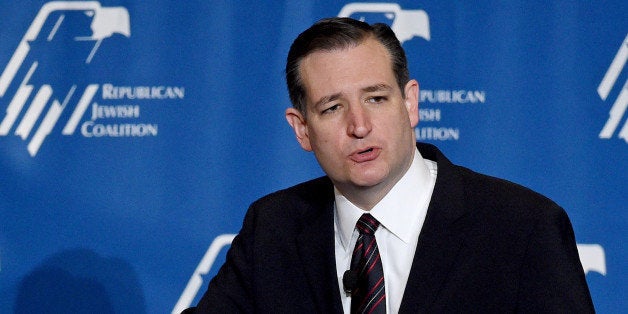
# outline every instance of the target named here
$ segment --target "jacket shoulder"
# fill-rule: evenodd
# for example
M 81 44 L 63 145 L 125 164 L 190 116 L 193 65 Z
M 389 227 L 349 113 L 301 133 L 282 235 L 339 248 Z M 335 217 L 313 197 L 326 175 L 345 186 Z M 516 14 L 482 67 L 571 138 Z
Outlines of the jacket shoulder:
M 256 225 L 265 224 L 265 223 L 293 225 L 301 225 L 314 218 L 333 210 L 334 194 L 333 189 L 333 185 L 330 179 L 326 177 L 319 177 L 266 195 L 253 202 L 250 206 L 247 212 L 247 217 L 255 217 Z
M 456 166 L 464 182 L 464 194 L 466 199 L 477 207 L 489 209 L 494 214 L 498 214 L 501 212 L 507 212 L 509 216 L 534 219 L 534 217 L 546 215 L 565 214 L 563 209 L 556 203 L 547 197 L 525 186 L 503 179 L 479 173 L 464 167 Z

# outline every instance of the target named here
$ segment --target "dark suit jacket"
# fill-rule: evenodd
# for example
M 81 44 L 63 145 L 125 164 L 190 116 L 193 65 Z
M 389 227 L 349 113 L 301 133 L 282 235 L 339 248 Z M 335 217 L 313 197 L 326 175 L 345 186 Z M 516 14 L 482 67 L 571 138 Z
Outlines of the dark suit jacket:
M 566 213 L 552 201 L 532 191 L 507 181 L 485 176 L 453 164 L 433 145 L 417 144 L 423 157 L 437 162 L 438 173 L 434 191 L 420 237 L 399 313 L 458 313 L 467 312 L 488 313 L 492 312 L 507 313 L 590 313 L 594 310 L 579 258 L 572 228 Z M 341 313 L 340 288 L 336 276 L 334 249 L 333 186 L 326 176 L 268 195 L 253 203 L 246 214 L 242 229 L 233 242 L 224 264 L 197 306 L 196 313 Z

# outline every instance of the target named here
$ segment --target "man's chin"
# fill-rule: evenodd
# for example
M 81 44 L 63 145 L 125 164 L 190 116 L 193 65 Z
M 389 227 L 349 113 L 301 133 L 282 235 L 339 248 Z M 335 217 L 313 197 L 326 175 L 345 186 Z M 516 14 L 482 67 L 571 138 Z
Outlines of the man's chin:
M 351 184 L 358 189 L 362 189 L 366 190 L 376 188 L 382 185 L 385 180 L 385 176 L 381 175 L 361 175 L 355 177 L 351 179 Z

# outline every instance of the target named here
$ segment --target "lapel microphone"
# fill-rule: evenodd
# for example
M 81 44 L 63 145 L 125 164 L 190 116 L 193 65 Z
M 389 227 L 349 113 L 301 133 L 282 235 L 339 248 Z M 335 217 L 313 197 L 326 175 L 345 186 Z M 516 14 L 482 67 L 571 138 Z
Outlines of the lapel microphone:
M 353 290 L 357 287 L 358 277 L 358 271 L 349 269 L 349 270 L 345 271 L 342 281 L 343 281 L 344 291 L 347 293 L 351 294 Z

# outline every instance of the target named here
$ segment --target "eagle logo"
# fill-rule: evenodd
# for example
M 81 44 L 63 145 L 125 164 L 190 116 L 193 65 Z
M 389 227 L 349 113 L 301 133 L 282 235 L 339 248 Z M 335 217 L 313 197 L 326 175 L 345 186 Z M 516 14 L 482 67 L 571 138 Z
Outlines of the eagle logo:
M 103 41 L 116 34 L 130 37 L 130 21 L 127 9 L 122 7 L 103 7 L 97 1 L 52 1 L 43 5 L 26 32 L 2 73 L 0 77 L 0 105 L 4 105 L 9 97 L 5 115 L 0 124 L 0 136 L 7 136 L 21 116 L 21 119 L 15 128 L 15 135 L 20 136 L 24 141 L 28 141 L 27 149 L 32 158 L 36 155 L 41 146 L 54 127 L 78 88 L 77 84 L 64 85 L 62 91 L 55 91 L 52 86 L 38 75 L 38 68 L 46 68 L 46 61 L 52 57 L 50 51 L 40 48 L 51 42 L 64 48 L 63 52 L 76 53 L 68 48 L 77 43 L 93 43 L 80 66 L 55 63 L 60 67 L 84 68 L 90 64 Z M 62 131 L 62 135 L 72 135 L 95 94 L 99 88 L 99 84 L 89 84 L 84 90 L 69 120 Z M 75 23 L 71 17 L 76 17 L 77 13 L 84 19 L 90 19 L 88 34 L 79 36 L 63 36 L 61 30 L 70 29 L 81 24 Z M 62 71 L 52 65 L 47 65 L 56 71 Z M 38 51 L 33 56 L 29 56 L 34 50 Z M 57 98 L 59 92 L 63 97 Z

